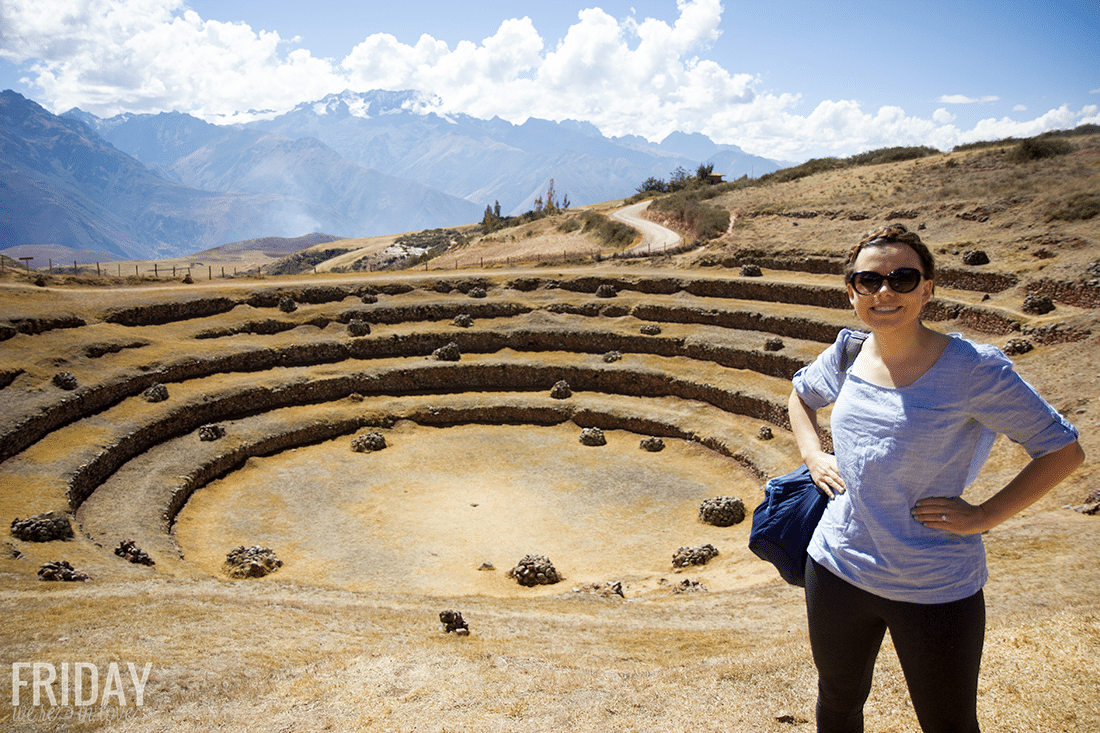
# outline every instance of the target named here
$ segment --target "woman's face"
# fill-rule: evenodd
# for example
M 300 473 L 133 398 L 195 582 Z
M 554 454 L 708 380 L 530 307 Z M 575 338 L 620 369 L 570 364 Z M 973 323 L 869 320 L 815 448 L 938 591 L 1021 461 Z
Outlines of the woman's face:
M 918 325 L 922 308 L 931 299 L 933 292 L 933 281 L 922 278 L 917 287 L 909 293 L 899 293 L 893 290 L 885 280 L 875 294 L 867 295 L 856 292 L 851 283 L 847 285 L 849 299 L 859 319 L 873 331 L 889 331 Z M 885 276 L 900 268 L 911 268 L 922 269 L 922 263 L 916 252 L 905 244 L 888 243 L 862 249 L 854 263 L 854 272 L 872 271 Z

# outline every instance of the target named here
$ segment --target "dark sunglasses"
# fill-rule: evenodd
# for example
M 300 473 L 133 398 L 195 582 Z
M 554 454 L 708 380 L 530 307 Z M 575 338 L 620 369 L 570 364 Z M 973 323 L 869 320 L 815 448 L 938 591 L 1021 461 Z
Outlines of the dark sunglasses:
M 896 269 L 886 275 L 871 271 L 856 272 L 849 276 L 849 282 L 858 293 L 865 295 L 872 295 L 880 291 L 884 280 L 888 283 L 890 288 L 897 293 L 908 293 L 914 290 L 919 284 L 923 276 L 921 271 L 916 268 L 905 267 Z

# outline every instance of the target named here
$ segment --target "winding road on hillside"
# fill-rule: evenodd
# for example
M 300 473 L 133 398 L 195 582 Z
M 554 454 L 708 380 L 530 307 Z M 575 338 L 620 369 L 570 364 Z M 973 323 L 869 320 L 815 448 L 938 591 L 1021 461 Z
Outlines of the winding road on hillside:
M 642 234 L 642 239 L 640 243 L 624 251 L 622 256 L 644 256 L 650 254 L 663 252 L 680 246 L 682 239 L 679 234 L 657 223 L 642 217 L 642 213 L 651 204 L 652 200 L 648 200 L 626 207 L 610 214 L 610 218 L 639 230 Z

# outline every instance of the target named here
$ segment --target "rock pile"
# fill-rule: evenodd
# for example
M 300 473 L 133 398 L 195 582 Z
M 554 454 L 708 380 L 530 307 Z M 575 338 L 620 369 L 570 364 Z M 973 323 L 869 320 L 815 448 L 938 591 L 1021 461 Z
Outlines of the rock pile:
M 697 565 L 704 565 L 719 554 L 717 549 L 713 545 L 708 543 L 695 548 L 683 546 L 679 548 L 674 555 L 672 563 L 674 567 L 680 568 Z
M 485 288 L 481 287 L 475 287 L 470 289 L 467 295 L 472 298 L 487 298 L 487 292 Z
M 145 390 L 142 395 L 143 399 L 151 403 L 156 403 L 164 401 L 168 399 L 169 395 L 167 387 L 162 383 L 156 383 Z
M 763 440 L 769 440 L 773 439 L 773 432 L 769 426 L 761 426 L 759 430 L 757 435 L 758 439 Z
M 560 582 L 562 578 L 549 559 L 545 556 L 528 554 L 514 567 L 508 573 L 508 577 L 515 579 L 519 584 L 528 587 L 553 584 Z
M 230 577 L 235 579 L 264 577 L 281 567 L 283 563 L 277 557 L 272 549 L 255 546 L 250 547 L 238 546 L 227 554 L 224 566 Z
M 613 363 L 618 361 L 622 359 L 622 354 L 618 351 L 610 351 L 605 353 L 602 358 L 605 363 Z
M 593 447 L 606 445 L 606 440 L 602 429 L 596 427 L 582 428 L 579 440 L 584 445 Z
M 437 349 L 432 352 L 432 359 L 439 361 L 459 361 L 462 355 L 456 342 L 450 342 L 447 344 Z
M 1030 293 L 1025 296 L 1022 309 L 1026 313 L 1037 315 L 1044 315 L 1054 310 L 1055 306 L 1053 300 L 1050 296 L 1045 294 Z
M 595 295 L 600 298 L 610 298 L 617 297 L 617 291 L 614 285 L 606 283 L 598 286 Z
M 740 275 L 743 277 L 762 277 L 762 272 L 760 267 L 755 264 L 745 264 L 740 267 Z
M 552 386 L 550 393 L 551 398 L 558 399 L 566 399 L 572 396 L 572 391 L 568 383 L 564 380 L 560 380 Z
M 764 351 L 777 351 L 781 350 L 786 346 L 782 338 L 774 337 L 766 339 L 764 346 Z
M 199 427 L 198 434 L 201 441 L 214 441 L 220 439 L 226 435 L 225 428 L 218 424 L 209 424 Z
M 454 633 L 461 636 L 469 635 L 469 630 L 468 625 L 460 612 L 452 610 L 447 610 L 439 612 L 439 617 L 445 633 Z
M 471 314 L 463 313 L 455 316 L 452 321 L 453 325 L 463 328 L 470 328 L 473 324 L 473 320 Z
M 73 538 L 73 532 L 68 515 L 51 511 L 24 519 L 15 518 L 11 524 L 11 534 L 16 538 L 24 541 L 43 542 Z
M 970 266 L 977 266 L 989 264 L 990 260 L 986 252 L 982 250 L 968 250 L 963 252 L 962 257 L 963 263 Z
M 641 439 L 640 444 L 640 448 L 650 452 L 659 452 L 665 448 L 664 442 L 661 438 L 652 436 Z
M 71 372 L 65 371 L 61 371 L 54 376 L 52 380 L 53 384 L 58 387 L 65 390 L 70 391 L 74 390 L 79 386 L 76 377 Z
M 351 440 L 351 449 L 355 452 L 369 452 L 378 451 L 386 448 L 386 443 L 385 438 L 381 433 L 375 432 L 370 432 L 363 435 L 357 436 Z
M 698 516 L 699 520 L 705 523 L 720 527 L 726 527 L 743 522 L 747 514 L 742 499 L 729 496 L 720 496 L 705 500 L 701 503 Z
M 662 333 L 662 330 L 660 326 L 656 324 L 645 324 L 640 327 L 640 332 L 644 335 L 658 335 Z
M 677 594 L 681 593 L 696 592 L 704 592 L 708 590 L 702 583 L 696 580 L 685 578 L 672 587 L 672 592 Z
M 355 319 L 348 322 L 347 326 L 349 334 L 354 337 L 359 337 L 369 335 L 371 332 L 371 328 L 369 323 L 360 319 Z
M 150 566 L 155 565 L 155 563 L 146 552 L 138 548 L 134 540 L 127 539 L 120 542 L 119 546 L 114 550 L 114 554 L 132 563 Z
M 1003 351 L 1006 355 L 1011 356 L 1023 354 L 1033 350 L 1034 347 L 1030 340 L 1026 339 L 1015 338 L 1009 340 L 1004 347 Z
M 603 583 L 595 582 L 585 585 L 572 588 L 574 593 L 586 593 L 603 597 L 609 597 L 615 595 L 625 598 L 622 588 L 622 581 L 608 581 Z
M 297 304 L 291 297 L 282 297 L 279 302 L 278 306 L 279 310 L 285 313 L 291 313 L 297 310 Z
M 60 581 L 81 582 L 91 580 L 90 576 L 85 573 L 75 570 L 69 562 L 65 561 L 53 561 L 48 562 L 41 566 L 37 574 L 39 579 L 45 581 Z

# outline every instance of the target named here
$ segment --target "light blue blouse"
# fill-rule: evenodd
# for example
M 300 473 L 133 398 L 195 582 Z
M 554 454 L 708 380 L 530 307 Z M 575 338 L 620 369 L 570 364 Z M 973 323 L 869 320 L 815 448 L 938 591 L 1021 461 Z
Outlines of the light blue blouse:
M 847 490 L 830 501 L 809 545 L 809 556 L 856 587 L 889 599 L 920 603 L 944 603 L 966 598 L 981 589 L 988 577 L 981 535 L 963 536 L 923 526 L 911 517 L 910 509 L 921 497 L 959 497 L 984 465 L 997 432 L 1022 445 L 1033 459 L 1073 443 L 1078 431 L 1014 372 L 1011 362 L 997 347 L 975 343 L 956 334 L 934 366 L 911 385 L 901 388 L 880 387 L 851 374 L 841 380 L 839 357 L 852 331 L 843 329 L 835 342 L 810 365 L 799 370 L 792 379 L 795 391 L 812 410 L 836 402 L 830 418 L 834 449 Z

